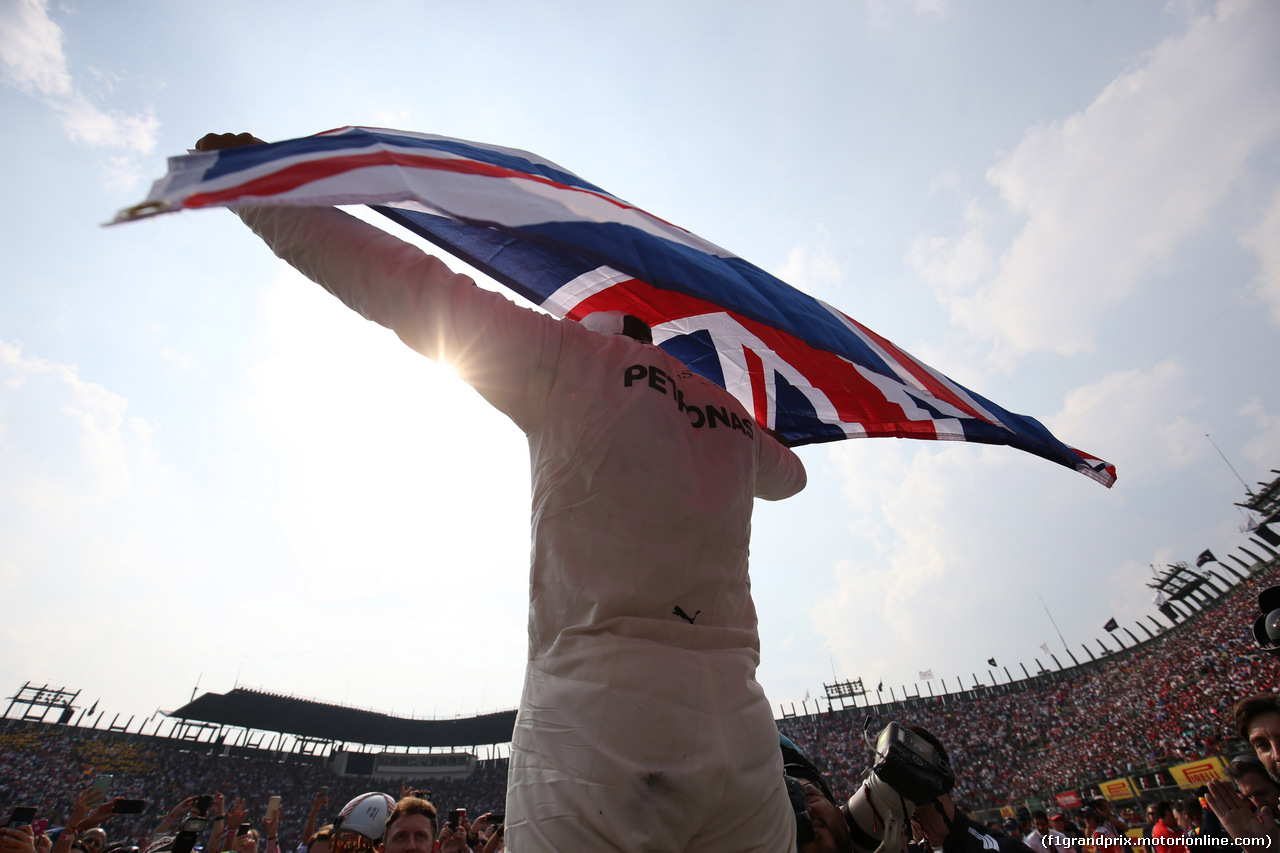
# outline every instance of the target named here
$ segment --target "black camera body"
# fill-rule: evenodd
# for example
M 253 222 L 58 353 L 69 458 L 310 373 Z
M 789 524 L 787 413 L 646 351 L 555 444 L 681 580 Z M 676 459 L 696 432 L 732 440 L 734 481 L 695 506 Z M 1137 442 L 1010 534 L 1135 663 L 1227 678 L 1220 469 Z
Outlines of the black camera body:
M 1253 626 L 1253 633 L 1260 650 L 1280 657 L 1280 586 L 1273 586 L 1259 594 L 1258 601 L 1261 614 L 1256 620 Z
M 179 830 L 174 837 L 171 853 L 190 853 L 194 848 L 199 833 L 203 831 L 207 822 L 205 818 L 199 817 L 189 817 L 181 823 Z
M 952 791 L 955 780 L 950 764 L 929 742 L 891 721 L 877 738 L 876 747 L 877 760 L 871 771 L 905 799 L 916 806 L 936 800 L 938 796 Z
M 899 851 L 910 837 L 910 818 L 915 809 L 951 791 L 954 785 L 954 774 L 947 759 L 931 743 L 895 722 L 890 722 L 880 733 L 875 742 L 875 761 L 859 789 L 842 808 L 856 853 L 872 853 L 881 849 Z

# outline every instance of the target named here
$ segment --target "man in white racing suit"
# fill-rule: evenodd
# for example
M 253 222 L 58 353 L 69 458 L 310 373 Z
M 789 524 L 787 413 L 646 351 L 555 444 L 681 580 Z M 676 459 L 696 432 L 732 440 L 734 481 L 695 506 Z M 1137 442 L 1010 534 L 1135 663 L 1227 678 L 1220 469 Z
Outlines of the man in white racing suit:
M 517 306 L 407 243 L 333 208 L 275 208 L 236 211 L 273 251 L 360 314 L 391 329 L 414 350 L 446 363 L 527 434 L 532 465 L 532 531 L 528 666 L 512 744 L 507 807 L 507 844 L 513 853 L 592 851 L 788 852 L 795 849 L 795 831 L 771 709 L 754 676 L 760 652 L 747 563 L 753 498 L 782 499 L 801 491 L 807 479 L 798 457 L 762 430 L 733 397 L 658 348 L 618 334 L 603 334 Z M 256 141 L 249 136 L 209 135 L 197 144 L 203 151 Z

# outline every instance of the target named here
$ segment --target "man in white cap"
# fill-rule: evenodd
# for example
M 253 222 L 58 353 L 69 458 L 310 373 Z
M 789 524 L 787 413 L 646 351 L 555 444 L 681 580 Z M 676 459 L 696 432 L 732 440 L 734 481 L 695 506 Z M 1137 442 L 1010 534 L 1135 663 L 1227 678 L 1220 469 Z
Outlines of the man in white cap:
M 772 711 L 755 679 L 760 647 L 746 562 L 753 500 L 789 498 L 805 486 L 804 467 L 792 452 L 762 430 L 733 396 L 644 340 L 644 323 L 613 315 L 568 323 L 515 305 L 395 237 L 334 209 L 249 208 L 237 212 L 280 256 L 367 318 L 390 328 L 412 349 L 445 362 L 528 435 L 533 491 L 529 662 L 513 742 L 507 805 L 507 839 L 514 853 L 659 850 L 710 853 L 791 853 L 796 824 L 787 798 Z M 249 135 L 208 135 L 196 145 L 202 151 L 258 142 Z

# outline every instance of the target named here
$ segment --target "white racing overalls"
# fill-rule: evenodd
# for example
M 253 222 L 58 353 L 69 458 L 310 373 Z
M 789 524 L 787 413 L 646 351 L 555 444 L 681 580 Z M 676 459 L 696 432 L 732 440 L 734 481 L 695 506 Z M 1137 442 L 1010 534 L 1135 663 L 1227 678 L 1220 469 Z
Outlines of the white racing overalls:
M 606 335 L 517 306 L 407 243 L 333 208 L 252 208 L 238 213 L 284 259 L 364 316 L 390 328 L 415 351 L 444 361 L 527 434 L 532 464 L 532 532 L 528 666 L 512 747 L 507 808 L 507 845 L 512 853 L 597 853 L 603 851 L 786 852 L 794 850 L 795 828 L 783 781 L 776 724 L 755 675 L 759 646 L 747 564 L 753 498 L 782 499 L 803 489 L 806 474 L 797 456 L 761 431 L 736 399 L 658 348 L 618 335 Z

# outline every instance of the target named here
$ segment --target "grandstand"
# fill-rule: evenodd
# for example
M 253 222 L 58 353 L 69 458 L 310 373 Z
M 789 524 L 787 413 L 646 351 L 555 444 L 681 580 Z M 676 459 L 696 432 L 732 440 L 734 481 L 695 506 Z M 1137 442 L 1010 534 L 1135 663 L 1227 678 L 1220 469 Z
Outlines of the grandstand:
M 1198 787 L 1244 746 L 1234 739 L 1227 716 L 1232 701 L 1245 694 L 1278 691 L 1280 675 L 1276 659 L 1259 653 L 1250 634 L 1259 591 L 1280 581 L 1280 554 L 1271 548 L 1270 515 L 1238 549 L 1250 559 L 1229 555 L 1240 571 L 1204 551 L 1193 568 L 1178 562 L 1164 575 L 1179 604 L 1169 626 L 1149 617 L 1133 631 L 1108 624 L 1109 639 L 1067 654 L 1071 664 L 1021 666 L 1023 677 L 971 674 L 972 684 L 942 679 L 942 692 L 922 696 L 920 687 L 870 691 L 857 679 L 826 685 L 827 709 L 784 710 L 778 725 L 827 772 L 838 795 L 853 793 L 871 754 L 861 739 L 865 720 L 876 730 L 890 719 L 919 722 L 940 735 L 958 769 L 957 798 L 982 816 L 1019 805 L 1070 808 L 1087 798 L 1105 796 L 1124 808 Z M 330 819 L 346 800 L 370 789 L 398 793 L 401 785 L 430 789 L 440 808 L 466 807 L 471 815 L 502 808 L 514 711 L 463 719 L 415 720 L 240 688 L 225 694 L 204 693 L 185 706 L 137 725 L 78 709 L 76 691 L 27 684 L 14 695 L 0 722 L 0 809 L 17 803 L 40 804 L 47 814 L 65 814 L 88 777 L 105 772 L 116 775 L 112 795 L 145 798 L 149 810 L 130 824 L 113 825 L 112 832 L 145 833 L 168 808 L 188 795 L 217 790 L 247 799 L 250 815 L 260 814 L 268 796 L 280 794 L 287 804 L 285 829 L 295 839 L 315 790 L 329 788 Z M 1280 495 L 1280 476 L 1250 500 Z

